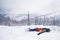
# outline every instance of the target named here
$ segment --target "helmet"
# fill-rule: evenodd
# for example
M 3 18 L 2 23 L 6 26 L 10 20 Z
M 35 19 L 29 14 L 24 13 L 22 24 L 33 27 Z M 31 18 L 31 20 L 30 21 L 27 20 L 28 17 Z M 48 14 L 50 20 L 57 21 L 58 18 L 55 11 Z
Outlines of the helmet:
M 50 29 L 48 28 L 46 28 L 46 32 L 50 32 Z

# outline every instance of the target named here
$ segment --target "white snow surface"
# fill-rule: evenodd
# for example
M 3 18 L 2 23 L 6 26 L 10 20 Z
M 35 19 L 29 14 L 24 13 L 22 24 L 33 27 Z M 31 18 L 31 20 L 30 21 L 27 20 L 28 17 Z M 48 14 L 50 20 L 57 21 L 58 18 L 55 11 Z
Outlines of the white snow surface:
M 1 26 L 0 24 L 0 40 L 60 40 L 60 30 L 57 29 L 60 29 L 60 27 L 54 26 L 47 26 L 37 25 L 25 26 Z M 30 28 L 42 27 L 46 27 L 51 29 L 51 32 L 48 32 L 47 34 L 47 32 L 40 35 L 37 35 L 38 32 L 31 32 L 27 31 L 27 28 L 31 27 Z M 56 30 L 53 29 L 57 28 L 56 29 Z M 53 28 L 54 27 L 56 28 Z

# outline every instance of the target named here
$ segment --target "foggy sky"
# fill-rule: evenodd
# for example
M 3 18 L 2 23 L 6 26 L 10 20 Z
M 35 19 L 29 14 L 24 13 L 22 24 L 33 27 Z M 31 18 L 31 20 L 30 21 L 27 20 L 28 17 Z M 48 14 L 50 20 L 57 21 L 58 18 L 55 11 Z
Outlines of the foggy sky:
M 41 14 L 39 15 L 44 14 L 46 14 L 53 11 L 59 10 L 60 4 L 59 5 L 60 1 L 58 0 L 1 0 L 0 3 L 1 1 L 1 6 L 0 7 L 5 8 L 10 10 L 9 13 L 10 14 L 21 14 L 28 13 L 28 10 L 30 14 Z

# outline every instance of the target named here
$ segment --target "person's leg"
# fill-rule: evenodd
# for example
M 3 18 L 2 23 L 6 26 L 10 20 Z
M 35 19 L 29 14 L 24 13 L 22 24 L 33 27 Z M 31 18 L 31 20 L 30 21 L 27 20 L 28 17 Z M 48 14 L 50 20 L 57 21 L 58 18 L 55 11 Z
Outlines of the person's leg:
M 29 29 L 29 31 L 36 31 L 38 29 L 36 28 L 32 29 Z

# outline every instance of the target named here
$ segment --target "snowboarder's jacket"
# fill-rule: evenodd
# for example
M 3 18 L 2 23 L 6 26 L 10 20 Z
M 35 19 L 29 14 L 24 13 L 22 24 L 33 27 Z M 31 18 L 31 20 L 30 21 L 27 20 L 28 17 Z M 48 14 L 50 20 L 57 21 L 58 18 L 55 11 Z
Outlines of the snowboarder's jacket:
M 42 32 L 43 31 L 42 28 L 37 28 L 36 32 L 37 31 L 38 32 Z
M 36 35 L 39 35 L 45 32 L 50 32 L 50 29 L 48 28 L 37 28 L 37 31 L 40 32 Z
M 33 31 L 42 32 L 50 32 L 50 29 L 48 28 L 38 28 L 30 29 L 29 27 L 29 31 Z
M 36 31 L 39 32 L 50 32 L 50 29 L 48 28 L 37 28 Z

